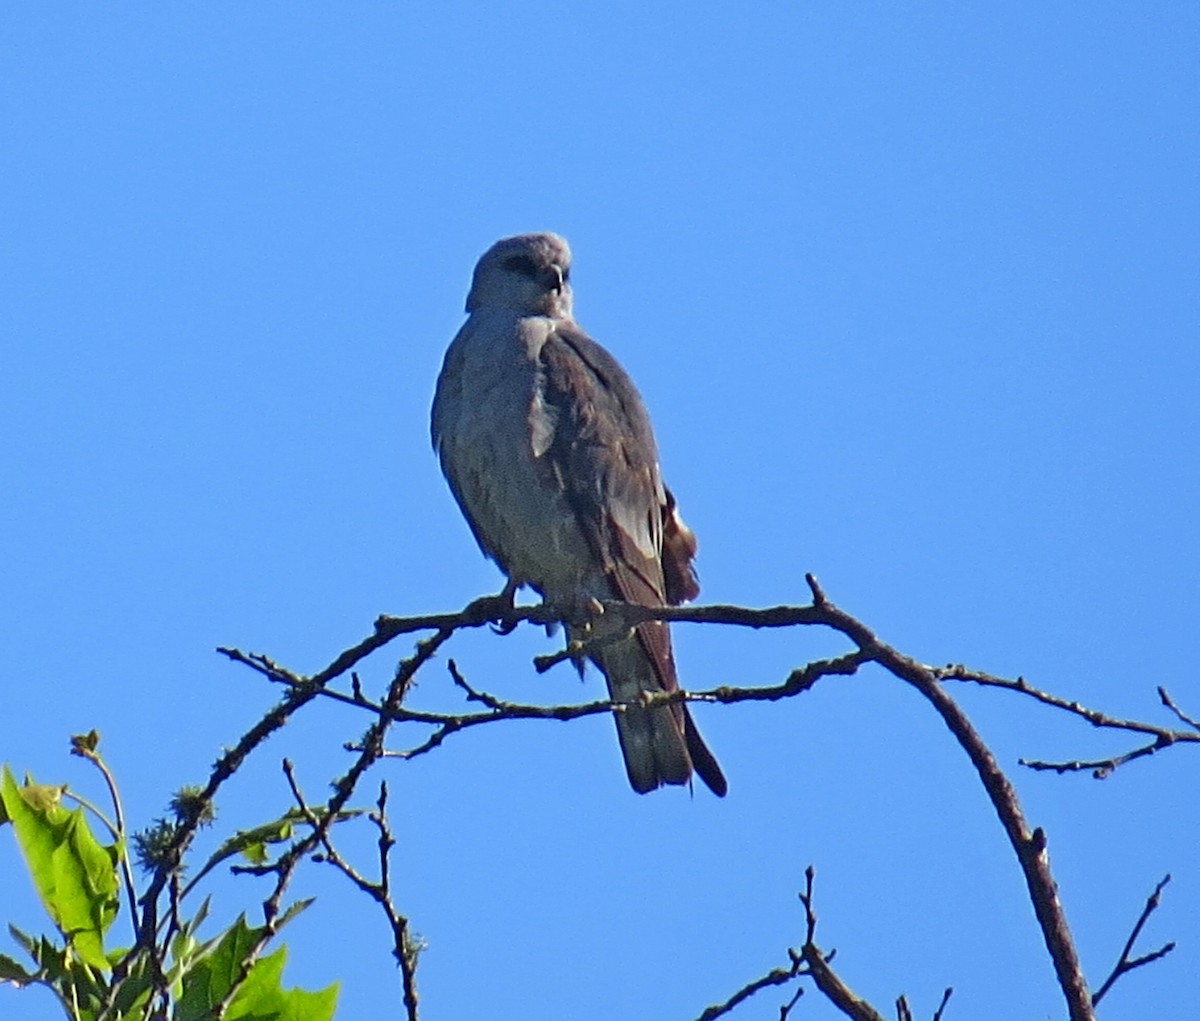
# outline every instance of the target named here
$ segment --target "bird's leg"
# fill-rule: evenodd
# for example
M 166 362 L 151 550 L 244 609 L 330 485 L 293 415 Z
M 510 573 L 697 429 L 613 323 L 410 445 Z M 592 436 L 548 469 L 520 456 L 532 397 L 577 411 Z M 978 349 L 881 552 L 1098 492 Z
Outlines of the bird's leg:
M 515 595 L 521 584 L 510 577 L 499 595 L 485 598 L 491 602 L 492 615 L 497 619 L 491 626 L 494 633 L 504 636 L 513 632 L 517 626 L 518 622 L 509 618 L 515 606 Z
M 564 649 L 552 654 L 534 657 L 535 668 L 541 673 L 564 661 L 571 661 L 582 677 L 586 658 L 592 650 L 626 639 L 632 632 L 631 628 L 623 626 L 619 615 L 607 615 L 603 604 L 595 597 L 577 596 L 563 601 L 542 603 L 544 607 L 566 624 Z M 547 624 L 547 633 L 551 634 L 555 625 Z
M 519 582 L 509 579 L 501 592 L 495 595 L 482 596 L 471 602 L 464 611 L 464 615 L 474 622 L 480 623 L 491 622 L 494 629 L 505 635 L 515 629 L 517 622 L 512 619 L 515 603 L 515 593 L 520 586 Z
M 561 604 L 542 603 L 546 608 L 561 619 L 567 625 L 564 629 L 564 647 L 556 653 L 537 656 L 533 660 L 536 670 L 542 674 L 561 662 L 570 661 L 582 677 L 584 668 L 585 646 L 589 639 L 590 623 L 573 622 L 570 614 L 566 612 Z M 558 629 L 559 623 L 555 621 L 545 625 L 547 636 L 552 636 Z
M 571 660 L 581 676 L 583 675 L 585 658 L 589 647 L 606 641 L 603 617 L 605 610 L 601 602 L 595 598 L 578 595 L 566 601 L 554 604 L 553 610 L 566 624 L 566 646 L 560 656 Z
M 596 627 L 605 611 L 603 604 L 595 598 L 580 595 L 576 595 L 563 600 L 559 600 L 552 603 L 547 602 L 543 604 L 553 615 L 566 624 L 568 629 L 583 635 L 591 633 Z

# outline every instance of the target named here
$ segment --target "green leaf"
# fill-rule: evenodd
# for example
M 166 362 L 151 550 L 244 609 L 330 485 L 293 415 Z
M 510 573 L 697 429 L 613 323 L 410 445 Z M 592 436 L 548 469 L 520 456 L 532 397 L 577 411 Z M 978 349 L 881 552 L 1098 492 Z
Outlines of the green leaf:
M 44 936 L 34 938 L 9 924 L 9 932 L 36 963 L 37 971 L 27 976 L 34 982 L 52 990 L 62 1003 L 71 1005 L 71 1017 L 78 1021 L 90 1021 L 100 1013 L 109 993 L 109 985 L 98 972 L 80 959 L 80 955 L 68 948 L 60 948 Z M 11 979 L 18 985 L 27 984 L 19 979 Z M 123 1013 L 115 1017 L 126 1017 Z M 1 981 L 10 977 L 6 974 Z
M 8 926 L 9 933 L 15 941 L 21 945 L 30 956 L 37 960 L 38 946 L 38 941 L 33 937 L 25 933 L 14 925 L 10 923 Z
M 273 954 L 255 961 L 245 981 L 235 995 L 224 1017 L 228 1021 L 330 1021 L 336 1008 L 337 984 L 317 992 L 310 992 L 298 989 L 284 990 L 280 982 L 287 950 L 282 947 Z M 247 927 L 244 915 L 238 918 L 205 959 L 197 963 L 183 981 L 183 992 L 175 1012 L 174 1021 L 207 1021 L 213 1008 L 229 993 L 265 929 Z
M 274 1021 L 331 1021 L 336 1010 L 338 987 L 336 983 L 316 993 L 298 989 L 284 990 L 282 986 L 282 973 L 287 957 L 287 948 L 281 946 L 276 952 L 256 962 L 247 979 L 236 995 L 226 1016 L 226 1021 L 231 1021 L 270 1018 Z
M 155 995 L 155 979 L 156 971 L 152 966 L 150 956 L 141 952 L 127 962 L 127 970 L 123 977 L 115 986 L 112 995 L 114 1014 L 109 1016 L 119 1019 L 140 1019 L 149 1016 L 146 1009 Z
M 54 923 L 81 959 L 95 969 L 109 971 L 102 941 L 119 908 L 119 881 L 116 869 L 117 848 L 99 844 L 88 827 L 82 809 L 70 811 L 58 804 L 62 788 L 40 786 L 30 783 L 20 788 L 6 766 L 0 779 L 0 796 L 40 899 Z
M 177 977 L 189 968 L 193 959 L 204 952 L 204 945 L 197 939 L 196 934 L 200 927 L 207 918 L 209 913 L 211 897 L 206 897 L 193 917 L 181 921 L 179 930 L 172 939 L 171 948 L 172 971 Z M 215 944 L 215 939 L 210 942 Z
M 19 789 L 22 797 L 29 806 L 38 812 L 45 812 L 60 806 L 65 787 L 61 786 L 35 784 L 28 780 L 25 786 Z
M 70 739 L 73 754 L 87 758 L 94 758 L 100 742 L 100 735 L 97 730 L 93 729 L 86 734 L 72 735 Z
M 188 886 L 195 886 L 196 882 L 218 865 L 229 858 L 239 855 L 254 865 L 264 865 L 270 859 L 268 845 L 291 841 L 296 825 L 308 825 L 309 819 L 300 809 L 290 809 L 281 818 L 249 830 L 240 831 L 223 843 L 204 865 Z M 334 822 L 343 822 L 362 814 L 364 810 L 351 809 L 338 812 Z M 328 813 L 323 808 L 314 808 L 311 815 L 321 821 Z
M 280 930 L 301 913 L 306 910 L 315 902 L 316 898 L 312 897 L 299 900 L 289 906 L 278 918 L 276 922 L 276 931 Z
M 28 972 L 17 962 L 6 955 L 0 954 L 0 984 L 11 982 L 19 987 L 35 981 L 36 976 Z
M 253 929 L 246 925 L 245 916 L 241 915 L 223 935 L 209 954 L 195 964 L 182 981 L 183 991 L 176 1009 L 175 1021 L 200 1021 L 207 1018 L 213 1009 L 228 993 L 263 930 Z
M 206 874 L 223 861 L 239 854 L 252 863 L 258 865 L 265 863 L 268 859 L 267 844 L 278 843 L 290 840 L 296 820 L 289 814 L 280 819 L 246 831 L 240 831 L 221 845 L 200 871 L 200 875 Z

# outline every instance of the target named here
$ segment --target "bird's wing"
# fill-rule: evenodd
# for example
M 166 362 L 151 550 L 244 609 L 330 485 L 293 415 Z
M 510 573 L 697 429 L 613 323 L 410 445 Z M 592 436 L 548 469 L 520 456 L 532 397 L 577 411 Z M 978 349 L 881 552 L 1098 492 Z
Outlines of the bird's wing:
M 632 381 L 611 355 L 572 325 L 559 324 L 540 350 L 541 371 L 533 409 L 532 436 L 544 442 L 535 455 L 544 461 L 571 509 L 611 597 L 652 607 L 694 598 L 699 588 L 691 562 L 696 550 L 695 537 L 678 516 L 673 495 L 662 485 L 655 443 L 647 414 Z M 647 711 L 630 709 L 616 717 L 630 783 L 641 793 L 665 783 L 686 783 L 693 768 L 718 796 L 724 796 L 728 787 L 719 765 L 698 732 L 684 702 Z M 627 702 L 640 691 L 675 690 L 678 686 L 668 624 L 650 620 L 636 626 L 636 639 L 603 646 L 593 655 L 606 675 L 612 697 Z
M 544 455 L 576 517 L 597 566 L 609 583 L 611 597 L 642 605 L 657 606 L 680 594 L 681 579 L 691 578 L 690 556 L 694 549 L 675 531 L 670 547 L 670 586 L 664 574 L 664 518 L 673 504 L 661 483 L 656 446 L 647 413 L 632 381 L 612 356 L 572 324 L 559 324 L 541 348 L 540 397 L 547 411 L 540 428 L 553 430 Z M 677 685 L 666 626 L 655 622 L 639 626 L 638 635 L 655 664 L 664 690 L 671 690 Z
M 496 545 L 482 529 L 475 508 L 481 504 L 479 483 L 469 448 L 465 449 L 461 437 L 465 418 L 478 403 L 478 395 L 467 392 L 471 381 L 467 369 L 467 341 L 476 324 L 469 319 L 447 350 L 437 382 L 431 413 L 431 439 L 444 475 L 470 529 L 480 547 L 488 557 L 496 558 Z

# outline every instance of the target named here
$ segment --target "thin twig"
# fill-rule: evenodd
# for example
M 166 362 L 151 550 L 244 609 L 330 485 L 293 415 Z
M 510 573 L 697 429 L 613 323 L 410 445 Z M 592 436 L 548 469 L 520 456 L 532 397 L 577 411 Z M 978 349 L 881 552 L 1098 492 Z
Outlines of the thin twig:
M 1130 958 L 1135 943 L 1150 916 L 1160 905 L 1162 891 L 1172 878 L 1169 873 L 1157 885 L 1148 899 L 1125 944 L 1120 957 L 1109 976 L 1092 997 L 1093 1005 L 1097 1005 L 1122 975 L 1164 957 L 1175 949 L 1175 942 L 1169 942 L 1156 950 L 1136 958 Z
M 1196 732 L 1174 730 L 1145 722 L 1115 717 L 1089 708 L 1076 701 L 1063 698 L 1030 685 L 1024 677 L 1009 679 L 970 669 L 959 663 L 931 671 L 938 679 L 965 681 L 1018 693 L 1046 705 L 1083 719 L 1094 727 L 1151 735 L 1153 740 L 1124 754 L 1091 760 L 1051 761 L 1020 759 L 1020 764 L 1034 770 L 1062 773 L 1090 770 L 1097 779 L 1105 778 L 1122 765 L 1153 754 L 1177 743 L 1200 743 L 1200 725 L 1181 712 L 1162 687 L 1158 689 L 1161 701 L 1184 722 L 1196 728 Z
M 953 987 L 947 987 L 944 991 L 942 998 L 938 1007 L 933 1016 L 932 1021 L 942 1021 L 945 1009 L 953 993 Z
M 1164 686 L 1158 686 L 1157 690 L 1160 700 L 1164 706 L 1173 712 L 1180 721 L 1190 726 L 1195 730 L 1200 731 L 1200 721 L 1182 711 L 1173 700 Z
M 1102 759 L 1088 760 L 1053 761 L 1018 759 L 1019 764 L 1035 771 L 1050 771 L 1060 774 L 1071 772 L 1091 771 L 1094 779 L 1104 779 L 1121 766 L 1134 760 L 1149 756 L 1176 743 L 1171 735 L 1164 735 L 1152 742 L 1120 755 Z
M 765 988 L 787 984 L 803 973 L 799 964 L 795 962 L 788 968 L 776 968 L 759 978 L 747 984 L 737 991 L 721 1004 L 708 1007 L 697 1017 L 697 1021 L 713 1021 L 728 1014 L 737 1006 Z M 800 989 L 792 1001 L 793 1005 L 804 989 Z
M 403 750 L 384 753 L 389 757 L 411 759 L 438 748 L 449 735 L 477 726 L 512 719 L 529 719 L 566 721 L 588 716 L 622 711 L 636 703 L 602 700 L 579 704 L 539 705 L 509 702 L 475 688 L 466 681 L 454 662 L 450 660 L 449 669 L 455 685 L 467 692 L 469 701 L 476 701 L 488 707 L 486 712 L 459 714 L 412 710 L 405 707 L 387 709 L 379 704 L 326 689 L 322 694 L 387 716 L 395 722 L 412 722 L 432 725 L 436 728 L 430 736 L 416 745 Z M 763 688 L 737 688 L 728 686 L 701 692 L 674 691 L 648 695 L 635 704 L 638 708 L 678 701 L 730 704 L 746 701 L 772 701 L 793 696 L 812 687 L 821 677 L 853 674 L 868 657 L 857 651 L 829 660 L 818 660 L 792 672 L 782 684 Z M 351 745 L 350 750 L 358 750 L 359 746 Z
M 810 865 L 806 868 L 806 890 L 799 896 L 805 910 L 806 920 L 806 938 L 799 954 L 817 987 L 826 998 L 854 1021 L 885 1021 L 884 1017 L 873 1006 L 853 992 L 830 966 L 834 953 L 825 954 L 815 942 L 817 920 L 813 890 L 816 870 Z
M 322 858 L 343 873 L 355 886 L 373 899 L 385 914 L 393 935 L 393 954 L 401 970 L 404 999 L 408 1021 L 418 1021 L 418 997 L 416 987 L 416 964 L 421 945 L 410 936 L 409 919 L 397 910 L 392 899 L 390 884 L 390 851 L 396 842 L 388 824 L 386 811 L 388 795 L 387 782 L 381 782 L 377 810 L 369 816 L 379 831 L 379 858 L 380 882 L 373 882 L 364 876 L 342 856 L 330 839 L 328 828 L 321 833 Z M 295 801 L 311 826 L 317 827 L 317 815 L 307 803 L 297 784 L 291 763 L 285 760 L 284 770 Z

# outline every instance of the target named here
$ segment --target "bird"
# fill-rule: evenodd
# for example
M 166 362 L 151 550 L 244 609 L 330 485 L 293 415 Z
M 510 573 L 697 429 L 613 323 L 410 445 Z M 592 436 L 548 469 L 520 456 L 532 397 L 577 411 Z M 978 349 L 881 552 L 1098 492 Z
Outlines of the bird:
M 601 610 L 605 600 L 658 608 L 690 601 L 700 593 L 695 567 L 696 538 L 680 517 L 674 496 L 662 481 L 656 442 L 644 403 L 631 378 L 614 357 L 574 322 L 570 245 L 554 233 L 530 233 L 500 239 L 477 260 L 466 302 L 467 318 L 445 353 L 431 409 L 431 437 L 445 478 L 481 550 L 508 577 L 503 595 L 510 601 L 521 586 L 529 586 L 566 616 L 568 648 L 580 648 L 606 678 L 610 699 L 625 705 L 613 712 L 628 779 L 634 791 L 644 794 L 665 785 L 690 785 L 693 772 L 719 797 L 726 796 L 728 781 L 701 736 L 685 701 L 646 706 L 644 695 L 678 690 L 669 624 L 659 621 L 608 625 Z

